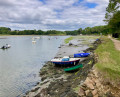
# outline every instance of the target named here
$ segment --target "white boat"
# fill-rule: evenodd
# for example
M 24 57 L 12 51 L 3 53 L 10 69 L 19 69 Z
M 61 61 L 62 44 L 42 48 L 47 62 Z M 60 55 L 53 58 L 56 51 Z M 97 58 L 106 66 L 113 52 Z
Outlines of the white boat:
M 56 58 L 51 60 L 51 62 L 57 65 L 61 66 L 65 66 L 76 65 L 78 62 L 79 64 L 80 58 L 70 58 L 67 56 L 62 57 L 64 58 Z
M 34 41 L 33 39 L 32 43 L 36 43 L 35 39 Z
M 11 47 L 11 45 L 6 44 L 6 45 L 1 47 L 0 49 L 7 49 Z
M 40 37 L 33 37 L 36 39 L 40 39 Z
M 6 43 L 6 47 L 9 48 L 12 46 L 8 44 L 7 45 Z

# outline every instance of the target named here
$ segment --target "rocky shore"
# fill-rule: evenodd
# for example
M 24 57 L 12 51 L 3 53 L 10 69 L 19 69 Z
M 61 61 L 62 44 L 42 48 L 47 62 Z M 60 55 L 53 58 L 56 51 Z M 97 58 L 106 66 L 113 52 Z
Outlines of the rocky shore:
M 101 42 L 102 41 L 98 40 L 93 43 L 92 42 L 92 47 L 90 47 L 83 51 L 86 52 L 91 53 L 91 55 L 90 56 L 85 58 L 81 58 L 81 60 L 79 64 L 83 64 L 83 68 L 81 68 L 77 71 L 68 73 L 63 70 L 65 68 L 63 67 L 57 67 L 53 64 L 51 62 L 47 62 L 40 71 L 41 82 L 36 85 L 32 90 L 27 93 L 26 93 L 25 97 L 78 97 L 82 96 L 84 97 L 88 96 L 89 97 L 98 96 L 98 90 L 95 89 L 94 84 L 98 86 L 99 86 L 99 82 L 98 85 L 96 81 L 96 83 L 93 83 L 91 82 L 89 77 L 91 73 L 91 71 L 96 61 L 96 58 L 94 54 L 94 51 Z M 72 47 L 74 46 L 76 47 L 76 45 L 72 45 Z M 78 48 L 80 46 L 78 45 L 77 45 Z

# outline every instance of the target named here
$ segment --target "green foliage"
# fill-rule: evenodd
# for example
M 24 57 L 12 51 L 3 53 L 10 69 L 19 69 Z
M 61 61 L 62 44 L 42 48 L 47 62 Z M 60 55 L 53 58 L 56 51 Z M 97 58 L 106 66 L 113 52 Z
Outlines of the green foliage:
M 120 6 L 120 4 L 119 6 L 120 0 L 109 0 L 109 3 L 107 8 L 106 9 L 105 20 L 104 20 L 107 24 L 109 21 L 118 10 Z
M 78 30 L 78 34 L 82 34 L 82 28 L 79 28 Z
M 0 34 L 7 34 L 12 30 L 10 28 L 2 27 L 0 27 Z
M 120 5 L 120 0 L 109 0 L 109 3 L 107 8 L 106 9 L 105 20 L 103 20 L 107 23 L 108 23 L 109 32 L 114 36 L 112 37 L 120 37 L 120 9 L 119 11 Z
M 65 31 L 66 35 L 78 35 L 79 34 L 78 30 L 73 30 L 75 31 Z
M 11 29 L 10 28 L 0 27 L 0 34 L 4 34 L 15 35 L 66 35 L 66 33 L 62 31 L 50 30 L 46 31 L 38 30 L 39 31 L 33 30 L 25 30 L 21 31 L 17 30 L 11 31 Z
M 72 37 L 70 37 L 64 40 L 66 44 L 70 42 L 68 41 L 75 39 Z
M 99 34 L 99 36 L 101 32 L 103 35 L 107 35 L 109 31 L 108 26 L 96 26 L 91 28 L 89 27 L 88 27 L 83 30 L 82 31 L 83 36 L 84 35 L 89 34 L 87 35 L 94 34 Z
M 120 33 L 120 11 L 118 11 L 118 13 L 117 11 L 109 21 L 108 26 L 109 24 L 109 28 L 112 30 L 110 30 L 112 34 L 113 33 Z

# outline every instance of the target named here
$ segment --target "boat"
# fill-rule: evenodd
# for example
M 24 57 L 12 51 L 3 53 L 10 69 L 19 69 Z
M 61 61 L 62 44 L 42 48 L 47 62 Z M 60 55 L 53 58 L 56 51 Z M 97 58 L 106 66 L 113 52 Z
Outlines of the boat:
M 74 54 L 74 58 L 85 57 L 87 57 L 91 54 L 89 53 L 76 53 L 78 54 Z
M 34 37 L 34 39 L 40 39 L 40 37 Z
M 34 40 L 34 36 L 32 39 L 32 43 L 36 43 L 35 38 Z
M 2 46 L 0 49 L 9 49 L 5 46 Z
M 32 43 L 36 43 L 35 39 L 34 41 L 33 39 Z
M 79 64 L 81 65 L 77 65 L 69 68 L 64 69 L 65 72 L 66 70 L 66 72 L 78 70 L 78 69 L 83 67 L 83 64 Z
M 7 45 L 6 43 L 6 47 L 9 48 L 12 46 L 8 44 Z
M 78 64 L 80 60 L 80 58 L 69 58 L 69 56 L 65 56 L 62 58 L 56 58 L 51 60 L 51 62 L 55 64 L 55 65 L 62 66 L 70 66 Z
M 1 47 L 0 49 L 7 49 L 11 47 L 11 45 L 6 44 L 6 45 Z

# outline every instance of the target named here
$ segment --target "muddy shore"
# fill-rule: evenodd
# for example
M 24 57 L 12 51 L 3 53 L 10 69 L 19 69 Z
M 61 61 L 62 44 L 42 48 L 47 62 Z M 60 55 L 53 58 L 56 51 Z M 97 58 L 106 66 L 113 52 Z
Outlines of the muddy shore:
M 55 57 L 63 57 L 64 55 L 68 55 L 72 57 L 74 53 L 84 52 L 91 53 L 91 55 L 90 56 L 85 58 L 81 58 L 81 60 L 79 64 L 83 64 L 83 68 L 81 68 L 77 71 L 68 73 L 63 70 L 66 67 L 57 67 L 53 64 L 51 62 L 47 62 L 40 71 L 41 82 L 37 83 L 37 84 L 31 91 L 27 92 L 25 96 L 23 97 L 79 97 L 79 91 L 80 87 L 85 81 L 87 77 L 95 62 L 96 62 L 94 54 L 94 51 L 101 42 L 100 40 L 96 41 L 95 40 L 89 41 L 90 42 L 86 45 L 81 43 L 81 40 L 77 40 L 77 41 L 74 40 L 70 42 L 74 43 L 73 44 L 69 46 L 70 45 L 65 45 L 65 44 L 60 46 L 59 48 L 60 48 L 58 52 Z M 82 45 L 83 49 L 80 48 Z M 87 46 L 89 45 L 93 47 L 91 47 Z M 88 97 L 89 97 L 90 94 L 88 94 Z

